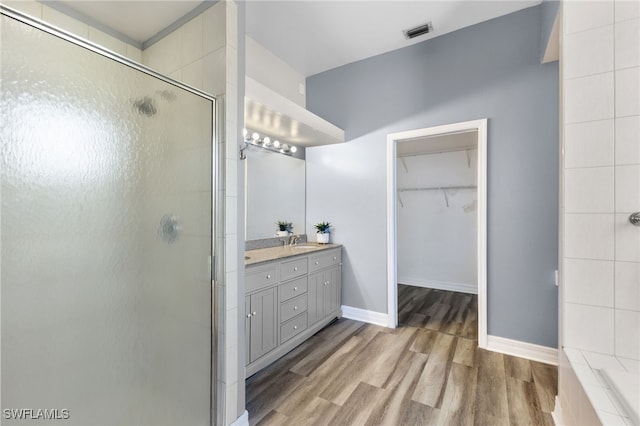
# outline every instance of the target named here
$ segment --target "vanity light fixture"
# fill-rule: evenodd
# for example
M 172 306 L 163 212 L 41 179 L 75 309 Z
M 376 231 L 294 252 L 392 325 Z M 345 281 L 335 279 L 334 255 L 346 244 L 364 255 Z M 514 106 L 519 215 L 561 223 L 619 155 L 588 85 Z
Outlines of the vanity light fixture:
M 245 147 L 241 151 L 241 157 L 244 157 L 244 150 L 250 146 L 256 146 L 274 152 L 292 156 L 291 155 L 299 150 L 295 146 L 282 143 L 278 140 L 273 140 L 273 142 L 269 136 L 262 136 L 257 132 L 251 132 L 244 127 L 243 134 Z

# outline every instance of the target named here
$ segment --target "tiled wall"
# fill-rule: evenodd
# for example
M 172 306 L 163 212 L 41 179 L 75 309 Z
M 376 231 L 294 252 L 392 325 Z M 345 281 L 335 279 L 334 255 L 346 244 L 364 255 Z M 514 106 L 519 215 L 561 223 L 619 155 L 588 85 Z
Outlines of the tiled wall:
M 628 221 L 629 214 L 640 209 L 640 1 L 608 1 L 592 2 L 563 2 L 562 68 L 564 113 L 564 257 L 564 346 L 632 359 L 640 359 L 640 229 Z
M 224 393 L 224 424 L 231 424 L 244 413 L 244 362 L 238 358 L 244 351 L 244 343 L 238 339 L 238 326 L 242 321 L 237 296 L 244 293 L 242 268 L 244 252 L 244 231 L 237 217 L 244 217 L 244 181 L 238 167 L 238 145 L 243 118 L 244 81 L 237 78 L 244 73 L 244 48 L 243 9 L 234 1 L 220 1 L 148 48 L 144 52 L 88 25 L 36 1 L 12 1 L 2 0 L 2 3 L 103 46 L 182 82 L 219 97 L 224 108 L 225 123 L 219 143 L 223 145 L 225 183 L 224 188 L 225 208 L 224 235 L 218 235 L 225 247 L 225 278 L 219 280 L 219 295 L 224 298 L 224 316 L 220 328 L 226 363 L 219 377 Z
M 219 2 L 143 51 L 142 58 L 144 64 L 166 75 L 212 94 L 217 95 L 225 93 L 225 56 L 226 52 L 225 21 L 225 2 Z
M 136 47 L 115 38 L 93 27 L 68 16 L 40 2 L 33 0 L 2 0 L 2 3 L 35 18 L 40 19 L 50 24 L 93 42 L 137 62 L 142 63 L 142 51 Z
M 234 422 L 244 411 L 244 363 L 239 361 L 239 354 L 244 353 L 243 344 L 239 339 L 240 310 L 237 296 L 244 293 L 242 282 L 243 278 L 242 270 L 244 250 L 244 234 L 238 217 L 244 217 L 243 191 L 244 185 L 238 166 L 238 143 L 243 115 L 244 82 L 239 81 L 238 75 L 244 75 L 244 46 L 240 44 L 238 35 L 240 23 L 236 1 L 226 1 L 217 3 L 145 50 L 142 55 L 144 64 L 185 83 L 220 97 L 224 106 L 225 126 L 219 142 L 224 145 L 225 166 L 225 221 L 224 236 L 218 234 L 217 238 L 224 238 L 225 280 L 218 280 L 219 296 L 224 298 L 225 315 L 220 328 L 222 333 L 220 342 L 224 349 L 225 366 L 219 377 L 222 387 L 226 389 L 224 402 L 225 406 L 223 421 L 227 424 Z
M 559 357 L 559 403 L 555 410 L 566 424 L 624 424 L 607 393 L 606 386 L 597 379 L 592 370 L 600 368 L 592 359 L 585 363 L 584 354 L 595 357 L 609 358 L 620 365 L 637 363 L 640 355 L 640 229 L 631 225 L 628 220 L 629 214 L 640 209 L 640 1 L 566 1 L 562 3 L 561 67 L 563 142 L 564 157 L 562 167 L 563 184 L 562 211 L 564 228 L 561 235 L 562 251 L 561 346 Z

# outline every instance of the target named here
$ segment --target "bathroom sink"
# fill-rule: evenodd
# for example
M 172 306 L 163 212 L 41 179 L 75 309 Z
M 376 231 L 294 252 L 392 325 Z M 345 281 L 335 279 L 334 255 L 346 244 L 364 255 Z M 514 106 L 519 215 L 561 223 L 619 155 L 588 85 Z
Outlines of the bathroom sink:
M 313 249 L 318 247 L 314 245 L 293 245 L 295 246 L 290 246 L 294 249 Z

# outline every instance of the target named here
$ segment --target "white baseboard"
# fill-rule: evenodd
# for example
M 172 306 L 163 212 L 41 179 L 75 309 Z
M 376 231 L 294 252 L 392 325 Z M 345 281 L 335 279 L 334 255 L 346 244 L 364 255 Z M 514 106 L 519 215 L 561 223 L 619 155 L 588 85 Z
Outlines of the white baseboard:
M 552 417 L 556 426 L 564 426 L 567 424 L 564 420 L 561 404 L 560 406 L 560 399 L 558 395 L 556 395 L 555 399 L 555 403 L 554 410 L 551 414 Z
M 489 350 L 540 362 L 558 366 L 558 349 L 529 343 L 505 338 L 496 336 L 488 335 L 487 345 L 486 349 Z
M 373 311 L 370 311 L 348 306 L 342 305 L 342 311 L 343 317 L 354 320 L 368 323 L 378 325 L 385 327 L 389 327 L 389 316 L 385 313 L 381 313 Z
M 231 426 L 249 426 L 249 417 L 248 412 L 246 409 L 243 414 L 230 425 Z
M 402 284 L 409 285 L 418 287 L 459 292 L 473 294 L 478 294 L 478 286 L 474 284 L 449 282 L 404 276 L 398 276 L 397 283 Z

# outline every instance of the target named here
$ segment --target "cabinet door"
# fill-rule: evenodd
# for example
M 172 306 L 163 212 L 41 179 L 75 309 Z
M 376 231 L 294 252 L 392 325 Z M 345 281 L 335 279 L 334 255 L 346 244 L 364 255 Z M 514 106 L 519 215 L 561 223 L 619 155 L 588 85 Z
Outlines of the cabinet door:
M 250 337 L 250 361 L 252 362 L 273 349 L 277 346 L 277 332 L 278 328 L 277 313 L 277 287 L 273 287 L 254 294 L 250 296 L 251 314 Z
M 245 296 L 245 365 L 248 365 L 250 362 L 250 347 L 251 325 L 251 300 L 251 296 Z
M 340 297 L 341 287 L 340 278 L 341 276 L 339 268 L 335 267 L 324 271 L 324 315 L 327 315 L 340 307 Z
M 324 276 L 324 272 L 318 272 L 308 276 L 308 299 L 307 303 L 308 319 L 308 324 L 311 325 L 323 318 L 324 312 L 324 284 L 325 280 Z

